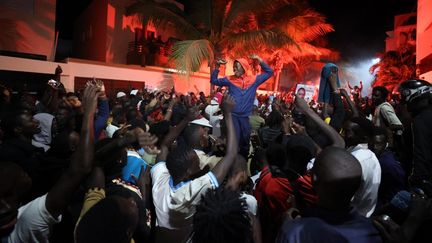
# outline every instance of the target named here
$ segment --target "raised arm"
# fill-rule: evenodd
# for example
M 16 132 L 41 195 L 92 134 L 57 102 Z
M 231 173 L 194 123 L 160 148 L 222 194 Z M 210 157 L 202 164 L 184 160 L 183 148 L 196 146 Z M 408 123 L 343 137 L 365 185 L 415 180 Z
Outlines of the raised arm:
M 172 98 L 166 111 L 166 113 L 164 117 L 164 120 L 169 121 L 171 120 L 173 112 L 173 108 L 174 106 L 177 102 L 176 99 L 178 98 Z
M 329 138 L 331 142 L 331 146 L 339 147 L 341 148 L 345 148 L 345 143 L 343 139 L 334 128 L 328 125 L 312 110 L 309 107 L 305 100 L 300 98 L 296 95 L 295 102 L 296 107 L 302 112 L 317 125 L 320 130 Z
M 193 107 L 188 110 L 188 114 L 186 116 L 182 121 L 174 127 L 171 127 L 169 132 L 162 141 L 160 147 L 160 152 L 157 157 L 156 162 L 165 161 L 168 154 L 168 149 L 170 146 L 183 130 L 189 123 L 189 122 L 193 120 L 199 115 L 199 111 L 197 107 Z M 142 144 L 141 140 L 140 139 L 140 144 Z
M 221 59 L 218 59 L 214 65 L 214 69 L 211 75 L 211 79 L 210 80 L 211 84 L 218 86 L 228 86 L 230 82 L 229 81 L 226 77 L 225 77 L 218 79 L 219 69 L 221 64 L 226 64 L 226 61 Z
M 224 179 L 228 173 L 234 162 L 238 151 L 238 144 L 237 139 L 235 133 L 231 112 L 235 105 L 234 98 L 229 95 L 225 95 L 222 104 L 222 108 L 227 131 L 227 151 L 225 157 L 214 167 L 212 171 L 219 183 L 222 183 Z
M 254 54 L 254 55 L 251 56 L 251 58 L 256 60 L 260 62 L 259 63 L 262 69 L 263 73 L 258 75 L 255 82 L 258 86 L 263 83 L 271 77 L 274 73 L 273 71 L 268 64 L 265 63 L 259 56 Z
M 352 116 L 355 117 L 359 117 L 359 112 L 353 101 L 350 98 L 350 97 L 345 89 L 340 89 L 340 92 L 343 97 L 344 97 L 348 104 L 352 112 Z
M 92 163 L 94 155 L 94 114 L 96 110 L 98 95 L 99 97 L 100 88 L 94 85 L 88 85 L 84 91 L 83 100 L 84 111 L 79 145 L 76 151 L 73 155 L 69 167 L 59 180 L 47 194 L 46 207 L 49 213 L 54 217 L 58 217 L 67 206 L 74 192 L 77 188 L 82 180 L 92 169 Z
M 166 135 L 162 142 L 162 145 L 169 147 L 180 134 L 187 125 L 197 117 L 200 113 L 199 109 L 197 107 L 193 107 L 189 109 L 187 114 L 183 120 L 176 126 L 170 128 L 170 132 Z
M 102 81 L 96 81 L 96 86 L 100 87 L 100 91 L 98 99 L 99 101 L 97 109 L 98 110 L 97 114 L 95 118 L 94 127 L 95 139 L 97 140 L 99 137 L 103 129 L 106 127 L 108 118 L 109 118 L 109 106 L 108 99 L 105 93 L 105 89 L 104 85 Z

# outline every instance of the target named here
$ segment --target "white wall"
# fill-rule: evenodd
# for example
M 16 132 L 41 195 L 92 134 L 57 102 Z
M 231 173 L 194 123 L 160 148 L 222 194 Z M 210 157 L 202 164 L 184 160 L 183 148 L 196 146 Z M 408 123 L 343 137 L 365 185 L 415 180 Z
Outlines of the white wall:
M 103 79 L 119 80 L 145 82 L 147 86 L 160 89 L 168 89 L 174 84 L 176 91 L 183 93 L 190 91 L 197 92 L 197 90 L 202 91 L 208 94 L 210 89 L 209 74 L 204 74 L 200 73 L 192 76 L 188 79 L 178 74 L 173 70 L 164 68 L 148 66 L 144 68 L 133 65 L 121 65 L 117 64 L 111 65 L 99 62 L 76 59 L 67 59 L 67 63 L 61 63 L 35 60 L 3 56 L 0 56 L 0 70 L 28 72 L 49 74 L 53 74 L 56 67 L 60 65 L 63 71 L 61 79 L 68 91 L 74 91 L 74 81 L 75 77 L 93 77 Z

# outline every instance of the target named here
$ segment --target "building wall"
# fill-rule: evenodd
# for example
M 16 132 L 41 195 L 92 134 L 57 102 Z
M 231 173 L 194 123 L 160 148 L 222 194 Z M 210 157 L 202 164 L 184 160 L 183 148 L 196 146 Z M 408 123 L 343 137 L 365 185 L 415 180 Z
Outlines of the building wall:
M 128 17 L 124 16 L 126 8 L 129 4 L 135 2 L 130 0 L 108 0 L 107 14 L 106 33 L 107 34 L 106 55 L 106 62 L 109 63 L 125 64 L 128 50 L 128 43 L 135 40 L 135 28 L 140 28 L 142 24 L 139 24 L 137 20 L 132 17 Z
M 428 0 L 418 0 L 417 19 L 417 36 L 416 63 L 418 64 L 420 73 L 419 77 L 427 80 L 432 83 L 432 13 L 432 1 Z
M 200 73 L 193 75 L 188 79 L 183 76 L 177 74 L 174 70 L 165 68 L 153 67 L 141 67 L 134 65 L 111 65 L 99 62 L 77 59 L 67 59 L 67 63 L 61 63 L 28 59 L 4 56 L 0 56 L 0 70 L 14 71 L 35 73 L 48 74 L 53 74 L 57 66 L 60 65 L 63 71 L 61 76 L 61 80 L 65 87 L 69 91 L 74 91 L 75 77 L 82 77 L 112 80 L 140 82 L 145 82 L 146 87 L 151 89 L 168 90 L 174 85 L 177 92 L 181 93 L 202 91 L 209 95 L 210 86 L 209 75 Z
M 107 31 L 106 62 L 109 63 L 125 64 L 128 50 L 128 43 L 134 41 L 136 28 L 142 29 L 142 25 L 137 16 L 125 16 L 125 11 L 127 6 L 134 2 L 134 0 L 109 0 L 107 10 Z M 186 36 L 176 32 L 175 26 L 167 26 L 163 29 L 157 29 L 150 22 L 146 30 L 155 32 L 155 37 L 160 36 L 165 43 L 171 36 L 178 39 L 185 39 Z M 172 1 L 182 9 L 184 6 L 176 2 Z
M 85 59 L 106 62 L 107 37 L 107 8 L 108 0 L 94 0 L 75 22 L 74 35 L 74 42 L 73 46 L 75 57 Z
M 0 37 L 0 50 L 36 54 L 46 56 L 48 60 L 53 60 L 54 53 L 55 27 L 55 20 L 56 0 L 0 0 L 0 28 L 1 32 Z
M 385 41 L 385 50 L 386 52 L 390 51 L 393 51 L 397 49 L 396 38 L 394 36 L 394 31 L 386 31 L 387 37 Z
M 386 52 L 390 51 L 394 51 L 398 49 L 398 48 L 407 44 L 414 46 L 416 45 L 416 24 L 412 22 L 416 22 L 416 13 L 410 13 L 398 15 L 394 17 L 394 30 L 386 32 L 387 36 L 386 41 L 385 39 L 386 45 Z

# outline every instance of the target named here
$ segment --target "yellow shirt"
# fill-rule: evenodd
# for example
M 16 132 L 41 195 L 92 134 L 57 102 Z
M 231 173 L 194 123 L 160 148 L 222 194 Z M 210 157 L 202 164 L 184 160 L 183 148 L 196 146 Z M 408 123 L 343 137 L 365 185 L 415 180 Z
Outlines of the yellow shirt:
M 83 206 L 79 217 L 75 226 L 75 231 L 83 216 L 95 205 L 100 201 L 106 197 L 105 194 L 105 190 L 102 188 L 90 188 L 87 192 L 85 196 Z M 131 243 L 135 243 L 133 239 L 131 239 Z

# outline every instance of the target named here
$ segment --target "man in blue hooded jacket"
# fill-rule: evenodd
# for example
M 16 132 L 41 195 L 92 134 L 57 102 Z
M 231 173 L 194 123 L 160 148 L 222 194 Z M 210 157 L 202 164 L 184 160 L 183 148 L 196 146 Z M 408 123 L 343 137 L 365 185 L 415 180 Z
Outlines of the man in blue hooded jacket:
M 249 117 L 252 113 L 254 100 L 256 95 L 256 91 L 260 85 L 270 78 L 273 74 L 273 70 L 257 55 L 252 55 L 251 58 L 259 61 L 261 67 L 263 72 L 256 76 L 252 74 L 252 70 L 247 60 L 243 58 L 235 59 L 233 67 L 234 75 L 217 79 L 218 77 L 220 64 L 226 64 L 226 60 L 218 60 L 211 76 L 211 84 L 218 86 L 227 86 L 229 90 L 229 94 L 234 97 L 236 104 L 232 112 L 233 120 L 237 138 L 239 143 L 240 154 L 247 158 L 249 150 L 249 145 L 251 129 L 249 122 Z

